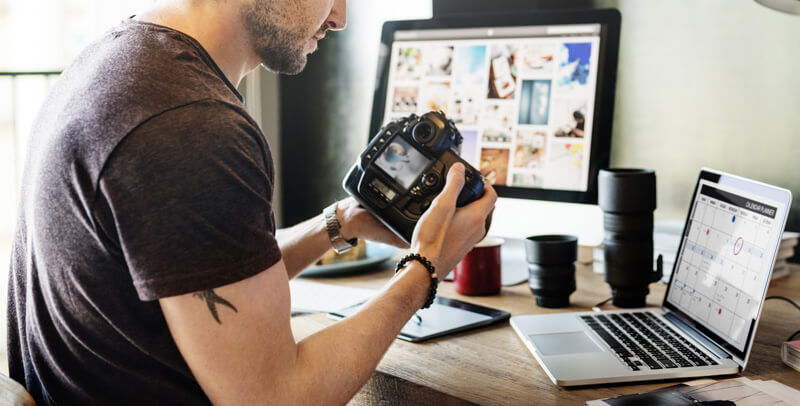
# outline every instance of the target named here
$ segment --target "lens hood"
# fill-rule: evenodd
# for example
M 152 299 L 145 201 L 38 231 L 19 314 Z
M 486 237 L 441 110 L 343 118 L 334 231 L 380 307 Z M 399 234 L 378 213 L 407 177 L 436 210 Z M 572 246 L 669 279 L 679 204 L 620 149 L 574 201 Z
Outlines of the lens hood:
M 578 238 L 571 235 L 542 235 L 525 238 L 526 261 L 530 264 L 551 265 L 573 264 L 577 259 L 577 246 Z
M 656 209 L 656 178 L 654 170 L 644 169 L 604 169 L 599 171 L 598 180 L 598 204 L 604 212 L 630 213 L 651 212 Z

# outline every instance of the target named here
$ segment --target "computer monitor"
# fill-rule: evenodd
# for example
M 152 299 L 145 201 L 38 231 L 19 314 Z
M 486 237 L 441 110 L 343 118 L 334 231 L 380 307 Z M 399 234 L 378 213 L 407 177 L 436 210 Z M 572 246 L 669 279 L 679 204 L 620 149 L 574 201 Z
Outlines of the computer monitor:
M 570 11 L 504 14 L 464 15 L 426 20 L 386 22 L 383 27 L 377 86 L 374 95 L 371 129 L 372 136 L 388 121 L 414 113 L 420 114 L 432 110 L 442 110 L 456 123 L 464 139 L 460 154 L 493 183 L 500 196 L 491 234 L 514 237 L 553 232 L 579 234 L 583 243 L 594 244 L 602 240 L 602 214 L 596 206 L 598 169 L 608 167 L 619 37 L 620 15 L 616 10 L 576 10 Z

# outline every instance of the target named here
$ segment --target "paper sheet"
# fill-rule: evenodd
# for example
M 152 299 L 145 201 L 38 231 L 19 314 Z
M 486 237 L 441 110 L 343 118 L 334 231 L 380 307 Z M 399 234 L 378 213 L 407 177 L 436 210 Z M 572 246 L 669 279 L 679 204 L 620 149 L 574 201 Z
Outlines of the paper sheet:
M 759 380 L 749 380 L 748 385 L 757 388 L 766 393 L 790 405 L 797 405 L 800 401 L 800 392 L 795 389 L 774 380 L 767 381 Z
M 800 398 L 800 392 L 792 388 L 775 381 L 751 380 L 745 377 L 718 381 L 707 379 L 687 382 L 683 384 L 667 387 L 644 393 L 600 400 L 587 401 L 588 406 L 602 406 L 630 404 L 635 400 L 639 402 L 635 404 L 691 404 L 695 401 L 730 400 L 738 406 L 784 406 L 797 405 Z
M 292 312 L 333 312 L 365 301 L 372 297 L 378 290 L 338 286 L 308 281 L 299 279 L 290 281 L 291 303 Z

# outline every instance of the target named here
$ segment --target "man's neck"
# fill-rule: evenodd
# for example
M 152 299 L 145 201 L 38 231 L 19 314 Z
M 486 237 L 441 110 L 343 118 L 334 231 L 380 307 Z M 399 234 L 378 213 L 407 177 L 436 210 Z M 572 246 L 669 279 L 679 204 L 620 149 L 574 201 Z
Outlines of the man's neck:
M 138 20 L 158 24 L 174 29 L 190 36 L 201 44 L 231 83 L 238 87 L 241 80 L 246 74 L 259 66 L 259 61 L 252 48 L 249 37 L 246 32 L 241 21 L 238 8 L 229 5 L 230 3 L 210 1 L 203 2 L 178 1 L 160 2 L 144 13 L 136 17 Z

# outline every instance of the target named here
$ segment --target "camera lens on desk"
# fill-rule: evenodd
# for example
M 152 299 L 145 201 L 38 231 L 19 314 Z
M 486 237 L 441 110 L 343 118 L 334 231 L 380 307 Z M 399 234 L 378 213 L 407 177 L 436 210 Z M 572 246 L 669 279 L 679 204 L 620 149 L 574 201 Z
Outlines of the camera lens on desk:
M 549 308 L 569 307 L 569 296 L 576 290 L 575 271 L 574 263 L 577 259 L 577 237 L 569 235 L 542 235 L 529 237 L 525 240 L 526 260 L 528 264 L 529 276 L 529 286 L 536 300 L 538 306 Z
M 620 307 L 643 307 L 649 290 L 648 284 L 659 280 L 662 276 L 662 263 L 659 258 L 657 270 L 653 271 L 653 212 L 656 207 L 656 177 L 654 171 L 645 169 L 609 169 L 600 171 L 598 178 L 598 203 L 604 214 L 604 228 L 605 234 L 603 245 L 605 268 L 605 280 L 610 285 L 614 305 Z

